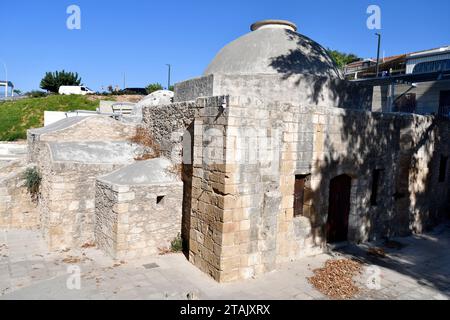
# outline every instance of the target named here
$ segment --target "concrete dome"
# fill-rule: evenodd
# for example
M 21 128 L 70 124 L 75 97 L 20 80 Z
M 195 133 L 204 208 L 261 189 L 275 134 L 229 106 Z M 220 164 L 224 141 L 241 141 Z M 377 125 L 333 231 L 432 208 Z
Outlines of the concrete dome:
M 167 90 L 158 90 L 148 95 L 138 102 L 138 105 L 143 106 L 150 106 L 167 105 L 172 103 L 172 100 L 174 96 L 174 92 Z
M 297 29 L 296 25 L 290 22 L 281 20 L 267 20 L 254 23 L 251 27 L 251 32 L 226 45 L 217 55 L 205 71 L 203 75 L 217 74 L 240 75 L 263 74 L 282 74 L 280 75 L 309 74 L 319 76 L 326 76 L 332 78 L 342 78 L 341 73 L 325 49 L 320 45 L 307 37 L 296 32 Z

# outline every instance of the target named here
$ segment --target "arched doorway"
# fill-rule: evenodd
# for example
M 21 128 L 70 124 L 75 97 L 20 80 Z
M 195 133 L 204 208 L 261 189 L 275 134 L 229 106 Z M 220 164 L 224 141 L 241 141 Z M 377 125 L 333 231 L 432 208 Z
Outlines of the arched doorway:
M 327 241 L 329 243 L 333 243 L 347 241 L 350 209 L 351 183 L 351 177 L 347 175 L 340 175 L 330 181 L 329 197 L 328 218 L 326 227 Z

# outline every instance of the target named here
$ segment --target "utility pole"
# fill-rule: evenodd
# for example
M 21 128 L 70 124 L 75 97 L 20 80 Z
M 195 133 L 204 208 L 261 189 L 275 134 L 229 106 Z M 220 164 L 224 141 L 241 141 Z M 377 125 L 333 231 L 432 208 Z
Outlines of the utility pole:
M 167 90 L 170 90 L 171 82 L 171 64 L 166 64 L 168 67 L 168 83 Z
M 126 75 L 124 72 L 123 77 L 123 88 L 125 91 L 126 85 Z
M 379 33 L 375 33 L 375 34 L 378 38 L 378 42 L 377 57 L 376 72 L 376 76 L 378 79 L 379 75 L 380 58 L 381 39 L 381 34 Z
M 8 97 L 8 85 L 9 87 L 8 78 L 8 73 L 6 64 L 2 61 L 3 67 L 4 65 L 5 75 L 5 79 L 6 77 L 5 82 L 6 82 L 5 89 L 5 98 Z

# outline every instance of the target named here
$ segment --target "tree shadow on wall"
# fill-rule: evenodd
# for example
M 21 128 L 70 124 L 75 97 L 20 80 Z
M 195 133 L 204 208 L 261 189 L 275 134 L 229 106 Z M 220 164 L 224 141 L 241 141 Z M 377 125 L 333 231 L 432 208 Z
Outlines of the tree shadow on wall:
M 445 185 L 438 185 L 440 155 L 450 153 L 448 144 L 449 122 L 435 117 L 419 118 L 410 115 L 370 113 L 353 110 L 346 110 L 336 113 L 331 110 L 324 113 L 326 119 L 324 134 L 324 156 L 314 164 L 315 169 L 320 175 L 315 202 L 315 214 L 310 219 L 314 232 L 315 240 L 317 244 L 326 239 L 326 226 L 328 215 L 329 186 L 332 178 L 345 173 L 356 180 L 353 192 L 354 196 L 351 206 L 356 207 L 355 211 L 364 213 L 352 218 L 358 221 L 354 233 L 365 241 L 389 239 L 428 231 L 444 220 L 449 207 L 448 179 Z M 372 261 L 364 249 L 353 249 L 347 253 L 360 260 L 392 269 L 438 289 L 443 292 L 449 293 L 448 271 L 440 270 L 426 270 L 420 251 L 407 251 L 409 266 L 395 259 L 388 259 Z M 372 205 L 369 201 L 372 191 L 373 173 L 374 169 L 382 169 L 384 173 L 380 183 L 377 205 Z M 435 242 L 434 248 L 441 253 L 450 246 L 450 241 Z
M 308 99 L 318 106 L 327 98 L 334 101 L 342 107 L 358 109 L 367 109 L 367 105 L 371 102 L 373 89 L 362 85 L 350 83 L 343 80 L 343 76 L 326 49 L 311 39 L 290 30 L 285 30 L 288 41 L 296 42 L 296 49 L 290 49 L 286 54 L 271 58 L 269 65 L 281 75 L 283 80 L 287 80 L 291 79 L 296 86 L 300 86 L 302 82 L 307 83 L 311 90 L 308 95 Z M 366 94 L 361 94 L 362 90 L 366 90 Z
M 338 68 L 334 66 L 334 62 L 323 47 L 311 39 L 290 30 L 285 30 L 288 41 L 296 41 L 297 49 L 290 49 L 288 53 L 271 59 L 270 66 L 275 69 L 279 73 L 283 74 L 283 79 L 287 79 L 292 76 L 300 74 L 305 75 L 309 74 L 320 77 L 335 77 L 339 78 L 342 76 Z

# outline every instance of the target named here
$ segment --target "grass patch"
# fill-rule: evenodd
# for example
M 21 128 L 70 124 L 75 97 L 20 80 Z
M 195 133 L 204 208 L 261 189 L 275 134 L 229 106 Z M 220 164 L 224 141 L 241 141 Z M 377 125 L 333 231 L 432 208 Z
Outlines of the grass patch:
M 176 238 L 172 240 L 171 245 L 171 251 L 175 253 L 177 252 L 181 252 L 183 249 L 183 241 L 181 237 L 181 234 L 178 234 Z
M 0 102 L 0 141 L 14 141 L 22 139 L 26 139 L 26 131 L 31 128 L 38 128 L 44 126 L 44 111 L 60 111 L 87 110 L 91 110 L 95 111 L 99 104 L 99 101 L 90 99 L 86 96 L 78 96 L 74 95 L 68 96 L 52 95 L 47 97 L 35 98 L 28 98 L 20 100 Z

